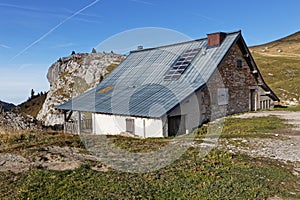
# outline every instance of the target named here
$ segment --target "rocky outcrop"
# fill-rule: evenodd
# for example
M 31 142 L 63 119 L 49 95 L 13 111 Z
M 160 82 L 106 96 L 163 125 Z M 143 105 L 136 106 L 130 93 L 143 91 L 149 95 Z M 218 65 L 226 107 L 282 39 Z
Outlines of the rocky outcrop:
M 37 130 L 42 128 L 38 125 L 38 124 L 36 119 L 30 116 L 26 116 L 12 112 L 8 111 L 9 112 L 0 112 L 0 130 L 3 129 L 23 130 Z
M 38 120 L 43 121 L 45 126 L 52 126 L 58 124 L 62 124 L 64 121 L 62 114 L 59 111 L 55 110 L 55 107 L 81 94 L 88 89 L 94 87 L 111 71 L 122 61 L 124 60 L 125 56 L 112 53 L 97 53 L 85 54 L 81 53 L 79 54 L 73 54 L 68 57 L 61 58 L 50 67 L 48 71 L 47 77 L 50 84 L 50 90 L 44 103 L 42 108 L 37 117 Z

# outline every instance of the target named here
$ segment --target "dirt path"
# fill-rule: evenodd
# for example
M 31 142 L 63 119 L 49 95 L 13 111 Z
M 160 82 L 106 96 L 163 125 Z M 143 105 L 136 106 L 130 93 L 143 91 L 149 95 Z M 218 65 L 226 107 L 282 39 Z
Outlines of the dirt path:
M 94 156 L 86 154 L 80 153 L 80 149 L 69 147 L 48 146 L 41 149 L 36 152 L 30 156 L 26 158 L 20 155 L 13 154 L 7 153 L 0 153 L 0 172 L 11 171 L 17 173 L 28 171 L 32 167 L 36 167 L 51 170 L 61 171 L 68 170 L 73 170 L 80 167 L 83 164 L 89 161 L 94 161 L 95 163 L 98 159 Z M 107 171 L 107 167 L 103 165 L 95 164 L 95 166 L 92 166 L 92 169 L 98 171 Z

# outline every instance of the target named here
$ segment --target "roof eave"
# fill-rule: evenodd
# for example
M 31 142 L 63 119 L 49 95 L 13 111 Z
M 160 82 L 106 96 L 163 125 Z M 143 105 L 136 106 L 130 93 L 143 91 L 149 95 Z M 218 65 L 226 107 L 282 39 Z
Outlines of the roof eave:
M 273 101 L 277 101 L 280 102 L 280 100 L 270 87 L 269 87 L 263 78 L 262 74 L 261 74 L 259 69 L 248 47 L 247 46 L 245 41 L 242 36 L 239 38 L 242 44 L 242 48 L 247 52 L 245 53 L 249 55 L 250 62 L 247 64 L 252 66 L 249 67 L 251 67 L 256 70 L 257 70 L 259 78 L 260 78 L 263 84 L 263 87 L 267 88 L 265 89 L 271 92 L 270 93 L 272 94 L 268 95 Z

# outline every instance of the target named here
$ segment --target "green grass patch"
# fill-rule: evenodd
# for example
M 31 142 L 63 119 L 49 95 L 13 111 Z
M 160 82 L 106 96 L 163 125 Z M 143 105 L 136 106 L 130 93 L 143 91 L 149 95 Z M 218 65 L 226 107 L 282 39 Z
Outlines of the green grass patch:
M 289 171 L 281 167 L 282 163 L 275 163 L 272 161 L 264 159 L 253 159 L 243 155 L 238 156 L 214 150 L 203 158 L 199 157 L 199 150 L 191 148 L 172 164 L 158 171 L 148 173 L 134 174 L 111 170 L 107 172 L 97 172 L 90 169 L 86 166 L 73 171 L 63 171 L 63 172 L 35 169 L 23 174 L 13 174 L 0 172 L 0 180 L 3 185 L 0 189 L 0 198 L 29 199 L 266 199 L 275 195 L 287 198 L 298 199 L 300 194 L 297 190 L 300 186 L 297 177 L 293 176 Z
M 113 144 L 122 149 L 128 150 L 130 152 L 136 152 L 145 153 L 154 151 L 158 150 L 162 147 L 170 143 L 168 139 L 158 138 L 149 138 L 143 139 L 133 138 L 129 138 L 117 136 L 109 136 L 109 139 Z
M 19 131 L 21 132 L 0 133 L 0 153 L 12 153 L 16 152 L 23 155 L 30 155 L 34 151 L 42 147 L 54 145 L 62 147 L 67 146 L 73 147 L 84 148 L 84 147 L 80 139 L 77 135 L 65 134 L 61 132 L 45 131 L 41 133 L 35 132 L 23 132 Z
M 286 100 L 290 100 L 294 98 L 299 99 L 300 83 L 300 62 L 299 57 L 272 56 L 263 55 L 258 53 L 252 53 L 253 56 L 262 74 L 264 79 L 267 83 L 272 89 L 281 99 Z
M 115 135 L 107 135 L 109 136 L 101 135 L 92 135 L 89 134 L 85 135 L 81 135 L 81 138 L 83 142 L 88 149 L 95 149 L 93 148 L 100 149 L 112 147 L 113 149 L 114 147 L 126 150 L 126 151 L 131 152 L 137 153 L 137 152 L 141 153 L 145 153 L 155 151 L 169 144 L 170 139 L 160 138 L 148 138 L 144 139 L 138 138 L 126 137 Z
M 209 135 L 214 136 L 214 129 L 223 128 L 221 133 L 220 138 L 237 138 L 241 137 L 245 138 L 248 137 L 258 138 L 267 138 L 274 137 L 270 133 L 275 130 L 285 129 L 292 126 L 286 124 L 286 120 L 280 118 L 276 116 L 268 116 L 264 117 L 241 118 L 227 117 L 224 124 L 220 123 L 215 123 L 217 124 L 209 125 L 212 127 L 204 126 L 201 127 L 196 130 L 196 137 L 207 137 L 206 136 L 209 127 L 210 131 Z
M 300 179 L 291 173 L 292 167 L 275 160 L 263 158 L 254 158 L 244 155 L 236 155 L 217 150 L 213 150 L 204 157 L 200 157 L 200 148 L 189 148 L 182 156 L 171 164 L 157 171 L 146 173 L 127 173 L 110 169 L 106 172 L 99 172 L 91 169 L 97 162 L 87 162 L 77 170 L 55 171 L 33 168 L 29 171 L 18 174 L 7 172 L 0 172 L 0 199 L 266 199 L 270 197 L 279 196 L 283 198 L 300 199 Z M 57 132 L 46 131 L 42 133 L 28 132 L 0 133 L 0 153 L 7 153 L 20 154 L 26 157 L 32 155 L 40 148 L 46 146 L 69 146 L 84 149 L 83 143 L 78 135 L 70 135 Z M 243 119 L 230 117 L 226 119 L 221 136 L 225 138 L 240 137 L 269 137 L 265 132 L 287 128 L 286 121 L 274 116 Z M 146 139 L 130 138 L 118 136 L 107 136 L 108 140 L 120 148 L 133 152 L 148 152 L 157 150 L 169 143 L 170 139 L 158 139 L 150 138 Z M 196 130 L 197 137 L 205 137 L 208 128 L 218 128 L 222 124 L 215 123 L 215 127 L 203 126 Z M 95 141 L 94 135 L 89 135 L 90 142 Z
M 291 106 L 287 107 L 275 108 L 275 110 L 282 111 L 289 111 L 300 112 L 300 105 L 296 106 Z

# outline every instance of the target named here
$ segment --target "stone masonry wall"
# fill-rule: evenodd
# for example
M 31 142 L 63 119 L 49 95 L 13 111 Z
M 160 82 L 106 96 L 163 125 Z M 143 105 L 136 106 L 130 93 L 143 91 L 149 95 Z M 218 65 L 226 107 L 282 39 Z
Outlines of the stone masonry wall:
M 236 44 L 230 51 L 226 58 L 224 59 L 219 68 L 213 75 L 207 84 L 210 97 L 205 97 L 210 99 L 211 106 L 210 107 L 209 115 L 212 120 L 219 117 L 226 115 L 248 111 L 250 107 L 250 87 L 256 87 L 257 85 L 256 81 L 250 70 L 249 66 L 244 58 L 242 53 Z M 228 88 L 228 93 L 229 97 L 228 101 L 228 105 L 219 105 L 218 102 L 219 97 L 218 94 L 218 88 Z M 242 67 L 237 67 L 237 61 L 239 58 L 242 62 Z

